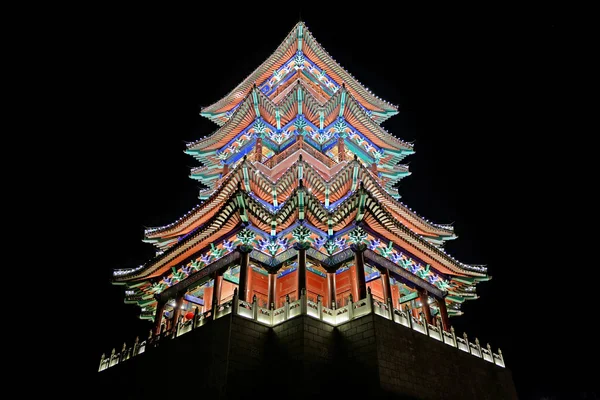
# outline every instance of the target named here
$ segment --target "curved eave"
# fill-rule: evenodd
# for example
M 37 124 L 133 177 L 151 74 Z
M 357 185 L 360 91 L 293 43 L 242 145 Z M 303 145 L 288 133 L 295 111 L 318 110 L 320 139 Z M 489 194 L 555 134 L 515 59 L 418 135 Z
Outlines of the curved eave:
M 229 232 L 241 222 L 237 209 L 238 208 L 236 198 L 231 196 L 211 219 L 203 226 L 198 230 L 144 265 L 133 273 L 113 276 L 114 282 L 135 281 L 159 276 L 173 266 L 192 256 L 196 252 L 207 245 L 207 244 L 216 237 L 221 236 Z
M 154 240 L 187 234 L 205 219 L 207 214 L 215 214 L 217 205 L 232 193 L 243 180 L 243 171 L 244 165 L 248 170 L 248 174 L 252 191 L 266 201 L 271 202 L 273 187 L 277 188 L 278 203 L 284 202 L 298 182 L 297 177 L 298 157 L 287 168 L 285 172 L 272 181 L 265 176 L 264 171 L 271 171 L 266 167 L 260 164 L 252 164 L 248 162 L 242 162 L 235 167 L 205 202 L 191 211 L 179 220 L 167 226 L 158 228 L 151 228 L 145 231 L 146 240 Z M 351 191 L 352 187 L 352 177 L 355 165 L 358 169 L 358 180 L 363 181 L 367 190 L 371 192 L 378 200 L 387 204 L 399 218 L 407 224 L 415 227 L 417 231 L 427 237 L 442 238 L 453 238 L 453 232 L 437 227 L 414 213 L 388 193 L 363 165 L 355 161 L 347 164 L 340 169 L 328 180 L 324 178 L 322 174 L 314 169 L 316 161 L 305 163 L 305 186 L 325 204 L 325 187 L 330 186 L 330 204 L 334 203 Z
M 212 134 L 207 137 L 188 144 L 185 152 L 193 156 L 201 162 L 205 162 L 206 157 L 213 156 L 217 151 L 243 131 L 249 128 L 258 116 L 272 126 L 276 124 L 276 109 L 280 112 L 281 126 L 286 125 L 298 115 L 298 90 L 302 90 L 303 98 L 303 109 L 305 118 L 315 126 L 319 126 L 319 114 L 323 112 L 325 126 L 333 124 L 338 117 L 343 98 L 344 110 L 344 118 L 363 135 L 367 136 L 372 143 L 381 148 L 384 153 L 392 156 L 389 164 L 397 164 L 396 158 L 401 158 L 414 153 L 413 145 L 396 138 L 372 120 L 351 92 L 345 96 L 341 96 L 346 89 L 338 90 L 327 102 L 322 103 L 314 96 L 312 91 L 300 80 L 298 80 L 287 89 L 285 94 L 275 103 L 258 90 L 252 91 L 246 95 L 229 120 Z
M 302 40 L 304 54 L 339 85 L 345 83 L 352 95 L 359 99 L 372 114 L 373 118 L 379 123 L 398 113 L 397 107 L 381 99 L 373 94 L 335 61 L 314 38 L 303 23 L 299 22 L 286 37 L 284 40 L 265 62 L 264 62 L 227 95 L 215 103 L 201 110 L 201 115 L 209 118 L 221 126 L 228 117 L 228 113 L 249 93 L 253 85 L 264 81 L 293 56 L 298 49 L 299 36 Z
M 263 81 L 279 68 L 290 58 L 296 53 L 298 44 L 296 36 L 296 31 L 299 24 L 297 24 L 273 53 L 257 68 L 249 75 L 236 87 L 224 97 L 215 103 L 202 109 L 200 114 L 210 119 L 219 125 L 224 125 L 223 117 L 226 117 L 226 113 L 232 109 L 245 97 L 249 94 L 254 84 Z

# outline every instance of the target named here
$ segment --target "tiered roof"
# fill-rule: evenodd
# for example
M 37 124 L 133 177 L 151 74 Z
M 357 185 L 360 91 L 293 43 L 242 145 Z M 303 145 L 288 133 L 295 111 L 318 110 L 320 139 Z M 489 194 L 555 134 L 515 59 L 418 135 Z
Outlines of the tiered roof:
M 429 285 L 448 292 L 447 300 L 456 306 L 467 299 L 476 298 L 473 285 L 488 278 L 485 267 L 464 264 L 447 254 L 442 246 L 445 240 L 456 238 L 452 226 L 431 223 L 399 201 L 395 185 L 409 173 L 406 166 L 399 164 L 405 156 L 413 153 L 413 145 L 394 137 L 379 125 L 398 109 L 375 96 L 335 62 L 314 39 L 303 23 L 299 23 L 270 57 L 224 98 L 201 111 L 220 126 L 212 135 L 187 145 L 186 152 L 203 164 L 193 169 L 190 176 L 208 186 L 199 197 L 204 201 L 172 224 L 145 230 L 144 240 L 157 246 L 158 252 L 155 258 L 138 267 L 114 272 L 114 282 L 128 285 L 127 300 L 143 306 L 143 316 L 152 315 L 155 295 L 186 279 L 198 280 L 208 264 L 234 262 L 234 244 L 248 236 L 248 229 L 260 238 L 250 256 L 259 264 L 272 267 L 293 254 L 293 249 L 285 249 L 294 239 L 291 232 L 301 224 L 311 231 L 313 246 L 306 255 L 323 264 L 344 261 L 348 255 L 347 242 L 350 234 L 370 241 L 369 257 L 399 265 Z M 456 307 L 450 312 L 459 314 Z
M 215 103 L 202 109 L 202 114 L 220 125 L 224 124 L 231 117 L 231 113 L 250 92 L 254 85 L 260 85 L 264 88 L 270 77 L 280 82 L 285 76 L 281 77 L 274 73 L 276 72 L 300 52 L 322 71 L 327 71 L 320 76 L 320 82 L 326 81 L 331 86 L 331 80 L 339 86 L 341 82 L 345 82 L 350 93 L 372 113 L 374 120 L 380 123 L 398 112 L 397 107 L 379 98 L 372 93 L 334 60 L 313 37 L 303 22 L 298 22 L 271 56 L 227 95 Z M 269 91 L 270 85 L 265 91 Z

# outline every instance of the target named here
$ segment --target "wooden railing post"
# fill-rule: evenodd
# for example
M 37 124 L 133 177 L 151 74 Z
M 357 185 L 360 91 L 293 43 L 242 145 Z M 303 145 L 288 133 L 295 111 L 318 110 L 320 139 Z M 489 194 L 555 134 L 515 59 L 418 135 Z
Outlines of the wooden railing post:
M 258 319 L 258 307 L 256 294 L 254 294 L 252 300 L 252 308 L 253 318 L 256 322 Z
M 99 366 L 98 371 L 101 371 L 102 369 L 102 368 L 104 361 L 105 357 L 105 353 L 102 353 Z
M 138 354 L 139 348 L 139 336 L 136 336 L 133 347 L 133 356 L 136 356 Z
M 319 295 L 317 295 L 317 310 L 318 318 L 321 320 L 323 320 L 322 304 L 321 300 L 321 296 Z
M 349 320 L 352 320 L 354 316 L 353 307 L 353 299 L 352 294 L 349 294 L 348 310 Z
M 289 317 L 289 294 L 286 294 L 285 302 L 284 307 L 284 320 L 287 320 Z
M 238 290 L 236 287 L 234 290 L 232 305 L 232 312 L 234 315 L 238 315 L 239 311 L 239 301 Z
M 456 337 L 455 331 L 453 327 L 454 326 L 450 326 L 450 329 L 453 339 L 454 346 L 458 348 Z

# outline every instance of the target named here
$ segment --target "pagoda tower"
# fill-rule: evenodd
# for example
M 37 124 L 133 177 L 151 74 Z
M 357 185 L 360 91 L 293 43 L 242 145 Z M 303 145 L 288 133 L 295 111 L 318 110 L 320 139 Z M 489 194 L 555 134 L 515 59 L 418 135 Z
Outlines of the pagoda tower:
M 399 112 L 397 107 L 376 96 L 336 62 L 317 42 L 301 21 L 291 31 L 271 56 L 227 95 L 201 111 L 201 115 L 213 121 L 219 127 L 209 136 L 188 144 L 185 152 L 201 163 L 189 175 L 205 187 L 199 194 L 200 204 L 171 224 L 146 230 L 144 241 L 157 246 L 157 256 L 137 268 L 114 270 L 114 284 L 125 285 L 125 302 L 141 306 L 140 318 L 154 321 L 155 333 L 168 332 L 190 321 L 215 319 L 222 307 L 238 295 L 240 302 L 254 303 L 264 310 L 276 310 L 296 301 L 305 293 L 307 301 L 332 311 L 366 298 L 369 291 L 374 301 L 393 310 L 408 311 L 416 319 L 450 330 L 449 317 L 461 315 L 460 306 L 466 300 L 476 299 L 475 285 L 489 279 L 485 267 L 465 264 L 455 259 L 444 250 L 445 241 L 457 238 L 452 226 L 433 223 L 419 215 L 399 200 L 397 184 L 410 173 L 402 161 L 414 152 L 412 144 L 398 139 L 381 127 L 381 123 Z
M 444 251 L 445 241 L 457 238 L 451 226 L 429 222 L 400 201 L 397 184 L 410 174 L 403 158 L 414 153 L 412 144 L 393 137 L 380 124 L 398 112 L 397 107 L 377 97 L 347 72 L 318 44 L 303 22 L 298 22 L 271 56 L 227 95 L 200 112 L 219 126 L 211 135 L 187 145 L 185 151 L 200 163 L 189 176 L 202 184 L 199 204 L 173 223 L 145 230 L 143 240 L 156 246 L 156 256 L 139 267 L 113 270 L 113 284 L 125 286 L 125 302 L 141 307 L 140 318 L 153 321 L 149 336 L 101 358 L 98 389 L 105 396 L 131 398 L 201 395 L 217 398 L 241 398 L 257 392 L 263 398 L 355 397 L 357 387 L 372 397 L 475 399 L 483 398 L 516 399 L 516 391 L 502 354 L 454 332 L 449 318 L 461 315 L 461 303 L 476 298 L 476 284 L 490 279 L 484 266 L 462 264 Z

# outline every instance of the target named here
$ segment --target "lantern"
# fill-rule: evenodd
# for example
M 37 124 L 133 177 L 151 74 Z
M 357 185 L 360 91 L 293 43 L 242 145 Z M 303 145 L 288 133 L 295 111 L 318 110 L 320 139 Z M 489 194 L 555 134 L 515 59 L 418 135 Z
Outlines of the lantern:
M 191 312 L 187 312 L 185 315 L 185 318 L 189 320 L 193 318 L 194 317 L 194 313 L 190 311 Z

